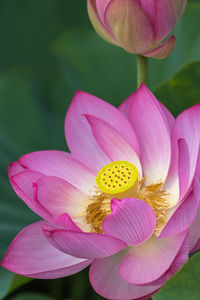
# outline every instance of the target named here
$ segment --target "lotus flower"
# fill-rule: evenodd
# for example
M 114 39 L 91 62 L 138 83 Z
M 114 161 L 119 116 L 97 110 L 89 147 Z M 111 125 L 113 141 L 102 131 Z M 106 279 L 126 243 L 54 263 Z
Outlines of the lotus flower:
M 180 18 L 184 10 L 187 0 L 87 0 L 89 17 L 96 31 L 102 38 L 111 43 L 123 48 L 128 52 L 154 58 L 161 59 L 165 58 L 170 55 L 174 48 L 177 39 L 173 36 L 169 37 L 167 41 L 162 42 L 171 32 Z
M 22 156 L 18 161 L 9 165 L 9 178 L 15 192 L 31 209 L 43 219 L 25 228 L 13 241 L 1 263 L 3 267 L 15 273 L 34 278 L 56 278 L 71 275 L 90 265 L 89 277 L 92 285 L 96 292 L 108 299 L 146 299 L 160 288 L 188 259 L 188 254 L 199 248 L 200 226 L 199 194 L 200 190 L 199 174 L 200 162 L 199 155 L 200 133 L 200 105 L 196 105 L 180 114 L 176 120 L 164 106 L 156 99 L 143 83 L 139 89 L 117 108 L 89 94 L 79 91 L 75 95 L 66 117 L 65 128 L 66 138 L 71 154 L 60 151 L 39 151 Z

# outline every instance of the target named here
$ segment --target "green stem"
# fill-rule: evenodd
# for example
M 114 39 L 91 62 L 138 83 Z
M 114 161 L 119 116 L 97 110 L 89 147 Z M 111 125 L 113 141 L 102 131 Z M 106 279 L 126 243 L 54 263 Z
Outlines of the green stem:
M 139 85 L 140 86 L 142 82 L 146 84 L 147 86 L 148 84 L 148 60 L 147 58 L 143 56 L 138 54 L 137 57 L 137 85 L 139 89 Z

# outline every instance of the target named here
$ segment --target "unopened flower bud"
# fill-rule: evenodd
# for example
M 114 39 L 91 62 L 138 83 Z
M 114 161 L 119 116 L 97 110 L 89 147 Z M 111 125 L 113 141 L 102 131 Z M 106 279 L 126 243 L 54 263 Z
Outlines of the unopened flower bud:
M 90 19 L 95 29 L 100 36 L 109 42 L 123 48 L 127 51 L 134 54 L 140 54 L 144 56 L 162 59 L 170 55 L 174 48 L 176 42 L 176 38 L 173 35 L 163 42 L 173 29 L 183 13 L 187 0 L 88 0 L 88 11 Z

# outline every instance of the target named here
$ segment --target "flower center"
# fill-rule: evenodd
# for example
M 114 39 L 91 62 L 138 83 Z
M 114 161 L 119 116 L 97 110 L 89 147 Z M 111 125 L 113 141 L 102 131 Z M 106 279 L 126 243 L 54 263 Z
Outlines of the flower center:
M 126 161 L 115 161 L 103 167 L 98 173 L 96 178 L 96 182 L 99 189 L 103 192 L 109 194 L 115 194 L 122 193 L 128 190 L 134 185 L 137 180 L 138 176 L 138 171 L 136 167 L 130 163 Z
M 145 178 L 140 178 L 141 174 L 139 174 L 137 168 L 127 161 L 115 161 L 103 167 L 97 174 L 96 181 L 97 186 L 94 194 L 90 198 L 85 213 L 85 222 L 90 225 L 93 232 L 103 233 L 102 224 L 106 216 L 111 213 L 111 201 L 113 197 L 118 199 L 129 198 L 136 198 L 146 202 L 147 204 L 151 206 L 155 213 L 157 218 L 157 222 L 155 230 L 155 234 L 159 234 L 166 222 L 166 212 L 169 207 L 167 200 L 168 194 L 164 188 L 163 190 L 163 184 L 160 182 L 154 184 L 148 185 L 145 184 Z

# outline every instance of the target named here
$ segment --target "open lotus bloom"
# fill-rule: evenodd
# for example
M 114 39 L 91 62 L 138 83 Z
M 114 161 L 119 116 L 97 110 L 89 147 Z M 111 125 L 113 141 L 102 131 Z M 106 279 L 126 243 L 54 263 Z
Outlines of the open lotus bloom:
M 189 254 L 198 249 L 200 234 L 200 219 L 199 202 L 200 184 L 199 180 L 200 164 L 199 152 L 200 136 L 200 105 L 196 105 L 180 114 L 176 120 L 171 114 L 153 95 L 143 83 L 140 88 L 125 101 L 118 109 L 96 97 L 80 91 L 76 93 L 67 113 L 65 125 L 66 140 L 71 153 L 59 151 L 40 151 L 25 155 L 9 166 L 9 178 L 14 190 L 31 209 L 43 219 L 22 230 L 12 243 L 1 263 L 3 267 L 15 273 L 34 278 L 58 278 L 73 274 L 90 265 L 89 275 L 91 283 L 96 292 L 108 299 L 146 299 L 160 288 L 188 259 Z
M 89 17 L 96 31 L 102 38 L 111 43 L 123 48 L 128 52 L 154 58 L 161 59 L 165 58 L 170 55 L 174 48 L 177 39 L 173 36 L 169 37 L 167 41 L 162 42 L 171 32 L 180 18 L 184 10 L 187 0 L 105 0 L 87 0 Z

